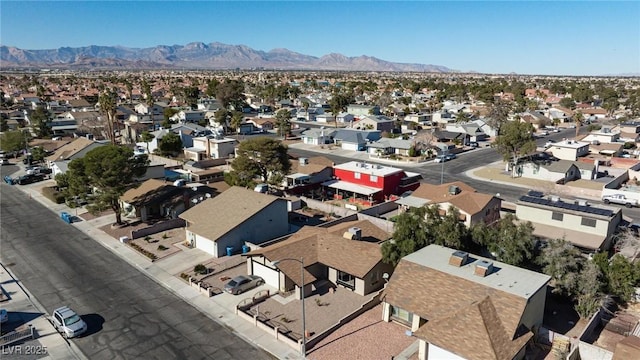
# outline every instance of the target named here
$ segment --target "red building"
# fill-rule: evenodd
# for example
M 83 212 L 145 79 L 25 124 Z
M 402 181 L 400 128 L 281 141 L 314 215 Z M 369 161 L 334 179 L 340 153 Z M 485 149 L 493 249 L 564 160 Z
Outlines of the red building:
M 333 166 L 334 179 L 323 183 L 323 185 L 328 193 L 332 193 L 334 198 L 341 199 L 345 199 L 349 198 L 367 205 L 384 201 L 394 196 L 397 196 L 407 191 L 414 190 L 419 186 L 419 182 L 422 177 L 420 174 L 416 173 L 407 172 L 402 169 L 376 164 L 371 164 L 358 161 L 354 161 Z

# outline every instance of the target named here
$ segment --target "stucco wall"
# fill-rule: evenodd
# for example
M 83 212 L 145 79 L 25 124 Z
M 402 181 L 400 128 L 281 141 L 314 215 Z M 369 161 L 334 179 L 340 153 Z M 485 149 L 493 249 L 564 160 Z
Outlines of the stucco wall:
M 588 214 L 580 215 L 576 215 L 565 212 L 561 209 L 557 209 L 557 212 L 564 214 L 562 221 L 557 221 L 552 219 L 552 211 L 521 205 L 517 205 L 516 210 L 516 215 L 520 220 L 536 222 L 542 224 L 570 229 L 587 233 L 595 234 L 604 236 L 608 236 L 609 226 L 609 222 L 604 220 L 598 219 Z M 596 219 L 596 226 L 592 227 L 581 225 L 582 217 L 591 218 Z

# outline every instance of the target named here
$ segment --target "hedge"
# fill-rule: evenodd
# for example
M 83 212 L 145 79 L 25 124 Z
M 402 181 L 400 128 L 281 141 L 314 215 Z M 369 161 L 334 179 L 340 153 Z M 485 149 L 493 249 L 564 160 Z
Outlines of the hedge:
M 57 191 L 55 187 L 44 187 L 43 189 L 42 187 L 42 192 L 43 196 L 44 196 L 51 201 L 57 204 L 61 204 L 65 202 L 65 198 L 63 194 L 61 192 Z

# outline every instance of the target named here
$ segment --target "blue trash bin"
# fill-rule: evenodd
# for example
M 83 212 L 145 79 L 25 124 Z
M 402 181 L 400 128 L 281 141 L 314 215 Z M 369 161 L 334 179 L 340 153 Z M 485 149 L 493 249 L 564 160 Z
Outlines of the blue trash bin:
M 246 245 L 243 245 L 242 248 L 242 253 L 245 254 L 249 252 L 250 251 L 250 247 Z
M 229 247 L 226 247 L 226 252 L 227 256 L 232 256 L 233 254 L 233 250 L 235 249 L 231 246 L 227 246 Z

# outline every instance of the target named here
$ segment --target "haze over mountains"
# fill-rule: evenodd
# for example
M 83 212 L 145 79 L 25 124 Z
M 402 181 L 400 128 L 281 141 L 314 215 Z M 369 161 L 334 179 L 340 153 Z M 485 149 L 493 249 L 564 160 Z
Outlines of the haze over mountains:
M 298 53 L 285 49 L 274 49 L 267 52 L 253 49 L 243 45 L 229 45 L 216 42 L 208 44 L 194 42 L 186 45 L 160 45 L 148 48 L 131 48 L 119 46 L 99 46 L 95 45 L 73 48 L 67 47 L 45 50 L 28 50 L 7 46 L 0 46 L 0 59 L 3 68 L 18 67 L 84 68 L 139 69 L 161 68 L 172 69 L 253 69 L 257 68 L 291 70 L 322 70 L 367 71 L 426 72 L 446 73 L 456 71 L 440 65 L 413 64 L 389 62 L 370 56 L 347 57 L 341 54 L 333 53 L 318 57 Z

